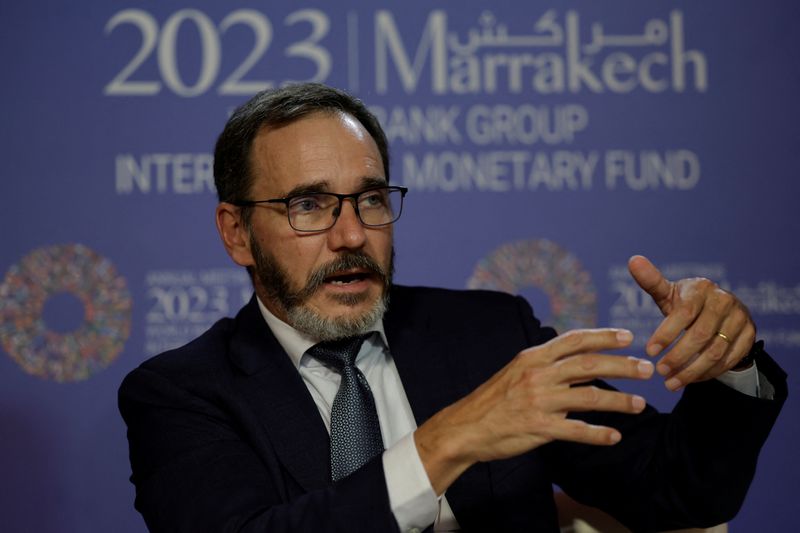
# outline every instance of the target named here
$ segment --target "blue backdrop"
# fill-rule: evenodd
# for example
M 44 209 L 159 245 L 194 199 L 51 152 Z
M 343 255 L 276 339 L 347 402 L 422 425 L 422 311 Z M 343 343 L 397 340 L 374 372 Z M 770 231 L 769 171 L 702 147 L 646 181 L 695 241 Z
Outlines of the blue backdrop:
M 212 147 L 230 111 L 259 89 L 299 80 L 316 80 L 347 89 L 362 97 L 382 120 L 393 147 L 392 180 L 411 189 L 396 233 L 398 282 L 453 287 L 492 287 L 525 294 L 545 320 L 561 328 L 610 324 L 633 329 L 639 351 L 660 317 L 625 272 L 626 259 L 635 252 L 650 256 L 670 277 L 707 275 L 737 293 L 749 307 L 771 354 L 788 370 L 793 393 L 800 368 L 800 269 L 798 200 L 800 63 L 800 9 L 794 1 L 647 2 L 622 0 L 521 3 L 466 1 L 438 6 L 416 0 L 382 6 L 351 0 L 336 3 L 93 1 L 78 5 L 48 0 L 0 4 L 3 120 L 0 130 L 3 248 L 0 258 L 0 464 L 4 531 L 142 531 L 145 525 L 133 509 L 124 426 L 116 410 L 116 390 L 124 375 L 147 357 L 193 338 L 220 316 L 233 314 L 251 293 L 248 278 L 226 256 L 213 227 Z M 791 396 L 761 460 L 750 494 L 732 527 L 741 532 L 790 530 L 800 469 L 794 453 L 799 431 L 797 398 Z M 659 407 L 668 408 L 675 399 L 657 381 L 635 388 Z

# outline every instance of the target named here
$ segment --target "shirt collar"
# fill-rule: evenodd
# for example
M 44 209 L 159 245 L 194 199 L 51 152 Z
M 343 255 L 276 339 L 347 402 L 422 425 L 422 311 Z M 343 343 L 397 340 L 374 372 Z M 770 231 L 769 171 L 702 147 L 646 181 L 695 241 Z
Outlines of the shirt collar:
M 258 306 L 265 321 L 280 344 L 289 356 L 296 368 L 299 368 L 304 354 L 310 348 L 320 342 L 297 330 L 274 315 L 269 310 L 257 296 Z M 388 342 L 386 337 L 382 320 L 378 319 L 367 331 L 373 331 L 379 333 L 381 339 L 386 347 L 388 347 Z

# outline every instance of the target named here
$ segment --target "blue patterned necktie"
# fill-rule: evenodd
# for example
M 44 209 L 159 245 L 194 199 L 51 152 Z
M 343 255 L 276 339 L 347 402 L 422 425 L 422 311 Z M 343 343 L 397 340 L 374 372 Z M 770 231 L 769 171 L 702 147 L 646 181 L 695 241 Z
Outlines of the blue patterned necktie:
M 324 364 L 337 370 L 341 375 L 341 383 L 332 405 L 330 439 L 332 481 L 337 481 L 349 475 L 384 450 L 376 407 L 371 390 L 365 377 L 355 365 L 355 360 L 363 341 L 370 335 L 365 335 L 320 343 L 310 348 L 307 353 Z

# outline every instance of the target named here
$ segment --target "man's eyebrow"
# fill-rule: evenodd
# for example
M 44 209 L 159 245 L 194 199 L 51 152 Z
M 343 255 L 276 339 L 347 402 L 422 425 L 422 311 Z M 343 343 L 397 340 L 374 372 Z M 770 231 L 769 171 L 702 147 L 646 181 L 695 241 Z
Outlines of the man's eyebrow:
M 329 182 L 326 180 L 321 180 L 311 183 L 301 184 L 295 187 L 282 196 L 284 199 L 292 196 L 330 192 L 329 187 Z
M 326 179 L 314 182 L 298 185 L 287 192 L 281 198 L 288 198 L 294 196 L 331 192 L 329 183 Z M 387 181 L 384 177 L 371 176 L 360 179 L 359 190 L 366 190 L 378 187 L 384 187 L 388 185 Z
M 365 190 L 378 187 L 383 187 L 388 186 L 388 181 L 383 177 L 365 177 L 361 179 L 361 189 Z

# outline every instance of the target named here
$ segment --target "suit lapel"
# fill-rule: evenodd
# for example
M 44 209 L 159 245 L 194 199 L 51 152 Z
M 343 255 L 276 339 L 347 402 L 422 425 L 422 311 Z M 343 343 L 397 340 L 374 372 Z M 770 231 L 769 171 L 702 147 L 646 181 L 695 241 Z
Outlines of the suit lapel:
M 300 376 L 264 321 L 254 298 L 236 317 L 236 331 L 231 339 L 230 358 L 241 371 L 238 386 L 262 425 L 280 462 L 305 491 L 327 487 L 330 483 L 330 444 L 329 437 L 316 406 Z M 456 338 L 446 338 L 436 332 L 442 329 L 437 322 L 448 318 L 438 315 L 426 304 L 421 305 L 415 299 L 417 291 L 400 289 L 393 291 L 391 309 L 385 320 L 385 328 L 391 351 L 418 426 L 441 409 L 470 392 L 466 376 L 468 371 L 459 359 L 474 354 Z M 467 470 L 447 491 L 447 496 L 461 527 L 490 526 L 492 493 L 488 465 L 478 464 Z
M 405 391 L 412 409 L 417 425 L 420 425 L 443 406 L 451 402 L 453 396 L 456 392 L 450 376 L 447 372 L 448 359 L 447 355 L 449 351 L 446 344 L 435 339 L 428 333 L 431 325 L 427 317 L 421 314 L 407 315 L 403 314 L 400 320 L 390 318 L 400 314 L 393 299 L 392 313 L 385 322 L 385 327 L 388 343 Z
M 424 303 L 416 302 L 414 298 L 420 292 L 396 287 L 392 295 L 391 308 L 384 323 L 390 349 L 418 426 L 443 408 L 471 392 L 468 376 L 469 372 L 463 361 L 477 356 L 457 338 L 445 338 L 440 331 L 452 329 L 442 326 L 448 319 L 446 314 L 432 314 L 442 310 L 440 306 L 431 306 L 430 300 Z M 488 464 L 478 463 L 462 474 L 447 491 L 447 498 L 460 525 L 478 530 L 490 530 L 493 521 L 491 507 L 492 498 L 491 481 Z
M 240 377 L 239 389 L 250 404 L 257 420 L 261 422 L 280 461 L 300 485 L 306 490 L 314 490 L 330 484 L 330 461 L 329 436 L 315 404 L 308 391 L 299 373 L 266 324 L 254 298 L 242 309 L 236 319 L 237 330 L 231 340 L 230 356 L 234 364 L 244 373 Z

